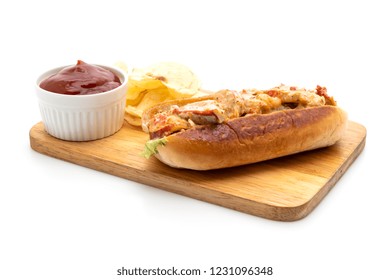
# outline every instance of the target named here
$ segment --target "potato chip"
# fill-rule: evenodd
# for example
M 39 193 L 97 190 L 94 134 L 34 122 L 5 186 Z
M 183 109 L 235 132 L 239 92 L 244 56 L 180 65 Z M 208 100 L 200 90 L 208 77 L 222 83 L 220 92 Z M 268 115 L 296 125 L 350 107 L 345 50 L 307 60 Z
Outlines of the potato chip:
M 148 90 L 143 88 L 138 87 L 133 84 L 132 81 L 129 81 L 128 84 L 128 88 L 126 98 L 126 105 L 130 105 L 134 106 L 138 104 L 142 99 L 144 95 Z
M 159 80 L 169 89 L 171 94 L 176 98 L 182 98 L 189 97 L 195 94 L 199 91 L 200 87 L 200 83 L 198 79 L 192 71 L 187 67 L 178 63 L 170 62 L 158 63 L 160 64 L 153 65 L 145 69 L 147 75 Z
M 169 93 L 168 89 L 164 88 L 159 89 L 151 90 L 150 90 L 145 93 L 140 103 L 135 106 L 126 106 L 126 111 L 134 116 L 139 116 L 141 119 L 143 111 L 159 103 L 174 99 Z
M 127 73 L 128 73 L 128 68 L 126 63 L 122 61 L 116 61 L 118 62 L 114 63 L 114 66 L 122 70 Z
M 126 98 L 126 121 L 134 125 L 141 125 L 141 119 L 143 111 L 159 103 L 166 101 L 175 99 L 188 98 L 197 94 L 200 92 L 200 83 L 198 79 L 188 67 L 174 62 L 166 62 L 153 65 L 146 68 L 137 68 L 133 69 L 129 76 L 128 89 Z M 124 68 L 123 64 L 121 67 Z
M 131 115 L 135 117 L 141 117 L 143 112 L 143 111 L 137 108 L 137 106 L 133 106 L 129 105 L 130 106 L 126 106 L 125 111 Z
M 160 80 L 152 79 L 146 76 L 142 79 L 144 80 L 139 80 L 137 79 L 138 77 L 131 76 L 131 81 L 134 86 L 139 87 L 145 89 L 155 89 L 161 87 L 165 86 L 164 85 Z
M 125 114 L 125 115 L 124 119 L 130 124 L 134 126 L 141 126 L 142 124 L 142 119 L 137 116 L 133 116 L 129 114 Z

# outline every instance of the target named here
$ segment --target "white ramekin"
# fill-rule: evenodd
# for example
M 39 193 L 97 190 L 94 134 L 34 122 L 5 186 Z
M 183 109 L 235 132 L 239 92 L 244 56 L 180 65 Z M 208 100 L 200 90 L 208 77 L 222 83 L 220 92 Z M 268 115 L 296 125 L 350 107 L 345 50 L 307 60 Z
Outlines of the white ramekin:
M 47 133 L 59 139 L 71 141 L 88 141 L 103 138 L 111 135 L 118 131 L 123 125 L 125 109 L 127 84 L 128 80 L 127 74 L 120 69 L 101 65 L 96 65 L 111 71 L 117 75 L 122 83 L 119 87 L 109 91 L 101 93 L 85 95 L 68 95 L 55 93 L 44 90 L 39 85 L 42 80 L 68 66 L 59 67 L 48 71 L 39 76 L 36 83 L 36 92 L 43 124 Z

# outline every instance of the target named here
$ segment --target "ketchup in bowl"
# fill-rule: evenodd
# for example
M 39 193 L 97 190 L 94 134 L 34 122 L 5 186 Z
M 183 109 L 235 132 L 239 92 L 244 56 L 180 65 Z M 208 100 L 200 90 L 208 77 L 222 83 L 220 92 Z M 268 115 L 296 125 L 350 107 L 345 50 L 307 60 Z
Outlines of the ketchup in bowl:
M 88 64 L 80 60 L 78 60 L 77 64 L 73 66 L 69 66 L 50 76 L 41 82 L 39 86 L 45 90 L 56 93 L 70 95 L 84 95 L 100 93 L 109 91 L 120 86 L 121 83 L 117 75 L 112 72 L 111 71 L 99 66 Z

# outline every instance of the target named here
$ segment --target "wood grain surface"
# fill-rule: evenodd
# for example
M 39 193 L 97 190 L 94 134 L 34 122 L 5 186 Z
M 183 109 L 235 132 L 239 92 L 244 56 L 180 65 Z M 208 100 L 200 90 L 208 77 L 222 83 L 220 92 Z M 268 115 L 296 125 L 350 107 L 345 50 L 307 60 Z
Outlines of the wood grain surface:
M 148 160 L 140 156 L 148 136 L 139 129 L 125 123 L 121 130 L 108 138 L 87 142 L 73 142 L 63 141 L 50 136 L 45 132 L 43 124 L 39 123 L 32 127 L 30 131 L 30 142 L 32 149 L 40 153 L 53 157 L 165 190 L 272 220 L 287 221 L 298 220 L 308 215 L 319 203 L 346 171 L 364 148 L 366 135 L 365 127 L 350 120 L 345 137 L 334 146 L 240 167 L 210 171 L 196 171 L 170 168 L 154 158 Z

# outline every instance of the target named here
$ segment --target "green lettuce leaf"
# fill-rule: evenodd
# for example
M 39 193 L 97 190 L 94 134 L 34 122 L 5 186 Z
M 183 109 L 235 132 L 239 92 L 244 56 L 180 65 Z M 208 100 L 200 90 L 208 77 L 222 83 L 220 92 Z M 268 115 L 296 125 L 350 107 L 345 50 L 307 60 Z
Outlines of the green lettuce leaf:
M 166 138 L 164 137 L 165 138 L 153 139 L 155 140 L 150 140 L 147 142 L 146 142 L 142 155 L 143 156 L 148 159 L 155 154 L 159 152 L 158 151 L 157 149 L 160 145 L 164 146 L 167 142 Z

